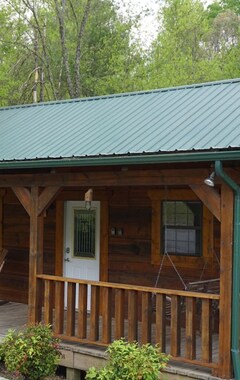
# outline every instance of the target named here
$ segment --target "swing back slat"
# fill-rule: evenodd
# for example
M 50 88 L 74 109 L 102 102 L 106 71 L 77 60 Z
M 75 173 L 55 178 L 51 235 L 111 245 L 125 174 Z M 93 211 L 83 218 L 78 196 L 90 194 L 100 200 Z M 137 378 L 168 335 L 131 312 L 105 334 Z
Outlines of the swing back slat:
M 8 250 L 3 248 L 1 249 L 0 250 L 0 273 L 4 265 L 6 256 L 8 251 Z
M 187 291 L 192 291 L 196 292 L 209 293 L 218 294 L 220 290 L 220 281 L 219 277 L 214 279 L 202 280 L 193 282 L 189 282 L 187 285 Z

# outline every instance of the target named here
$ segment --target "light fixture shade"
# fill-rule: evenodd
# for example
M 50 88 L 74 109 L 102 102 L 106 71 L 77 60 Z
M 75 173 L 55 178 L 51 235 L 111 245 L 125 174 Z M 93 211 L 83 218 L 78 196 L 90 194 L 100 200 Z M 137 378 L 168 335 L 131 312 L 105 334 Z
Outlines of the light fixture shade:
M 215 185 L 214 178 L 215 180 L 215 172 L 212 172 L 210 176 L 204 180 L 204 183 L 209 186 L 212 187 L 216 186 Z
M 84 197 L 85 201 L 90 201 L 91 202 L 93 198 L 93 190 L 90 188 L 85 194 L 85 199 Z
M 90 210 L 91 208 L 91 204 L 93 197 L 93 190 L 91 189 L 89 189 L 85 194 L 84 198 L 85 202 L 85 206 L 87 210 Z

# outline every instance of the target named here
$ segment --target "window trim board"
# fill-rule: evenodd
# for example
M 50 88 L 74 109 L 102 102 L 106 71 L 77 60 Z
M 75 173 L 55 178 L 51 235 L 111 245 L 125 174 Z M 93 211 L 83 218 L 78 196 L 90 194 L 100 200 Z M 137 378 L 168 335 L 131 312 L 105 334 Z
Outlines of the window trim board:
M 163 200 L 194 200 L 201 201 L 191 189 L 163 189 L 159 190 L 150 190 L 148 193 L 152 203 L 152 214 L 151 237 L 151 264 L 158 265 L 161 263 L 163 255 L 162 245 L 160 233 L 161 229 L 161 216 L 162 212 L 161 207 Z M 208 267 L 212 267 L 213 261 L 213 215 L 203 203 L 203 212 L 202 221 L 203 225 L 202 236 L 202 256 L 171 255 L 174 264 L 186 267 L 192 266 L 194 267 L 201 268 L 208 262 Z M 165 261 L 163 265 L 171 266 L 171 262 Z

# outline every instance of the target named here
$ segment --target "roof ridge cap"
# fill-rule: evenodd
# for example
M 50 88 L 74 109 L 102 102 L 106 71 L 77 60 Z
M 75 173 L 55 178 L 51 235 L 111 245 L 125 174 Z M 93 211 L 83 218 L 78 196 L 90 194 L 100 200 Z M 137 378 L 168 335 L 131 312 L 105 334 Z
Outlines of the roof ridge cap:
M 177 91 L 185 89 L 191 89 L 203 87 L 215 86 L 223 84 L 227 84 L 236 83 L 240 82 L 240 78 L 235 78 L 233 79 L 229 79 L 216 81 L 197 83 L 193 84 L 162 88 L 156 89 L 139 91 L 133 92 L 117 93 L 115 94 L 101 95 L 93 97 L 90 97 L 71 99 L 56 100 L 45 102 L 34 103 L 24 104 L 19 104 L 11 106 L 0 107 L 0 111 L 23 108 L 29 108 L 43 106 L 41 107 L 61 104 L 74 103 L 78 103 L 104 99 L 116 98 L 141 95 L 145 95 L 149 94 L 166 92 L 171 91 Z

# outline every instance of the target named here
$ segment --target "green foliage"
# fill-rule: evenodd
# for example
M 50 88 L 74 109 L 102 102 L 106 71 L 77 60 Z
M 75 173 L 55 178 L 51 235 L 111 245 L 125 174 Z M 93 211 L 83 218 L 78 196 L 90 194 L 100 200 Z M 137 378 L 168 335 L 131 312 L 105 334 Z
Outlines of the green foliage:
M 109 360 L 106 366 L 100 369 L 93 367 L 89 369 L 86 376 L 86 380 L 119 380 L 117 379 L 126 380 L 155 380 L 159 379 L 161 369 L 165 367 L 169 359 L 167 355 L 161 353 L 158 347 L 148 344 L 140 346 L 136 342 L 130 343 L 126 342 L 123 338 L 115 341 L 108 347 L 107 351 L 109 355 Z
M 208 5 L 206 13 L 207 18 L 210 19 L 210 20 L 215 18 L 219 13 L 223 12 L 223 8 L 219 3 L 219 2 L 214 1 L 214 2 Z
M 33 89 L 37 90 L 37 101 L 43 101 L 100 95 L 112 93 L 139 90 L 138 84 L 142 79 L 138 72 L 138 67 L 142 67 L 143 63 L 141 48 L 138 43 L 132 43 L 133 28 L 137 29 L 138 15 L 122 17 L 114 0 L 68 0 L 63 2 L 55 0 L 34 1 L 10 0 L 6 3 L 0 1 L 0 22 L 1 26 L 0 35 L 0 105 L 23 103 L 31 103 L 33 99 Z M 6 58 L 1 63 L 1 57 Z
M 142 13 L 141 8 L 134 13 L 129 1 L 119 0 L 67 0 L 63 2 L 56 0 L 27 0 L 10 0 L 0 2 L 0 106 L 22 103 L 32 103 L 34 89 L 37 101 L 43 101 L 100 95 L 114 93 L 143 90 L 240 77 L 240 0 L 216 0 L 206 8 L 204 0 L 166 0 L 159 2 L 157 35 L 150 46 L 146 47 L 139 36 Z M 121 11 L 125 3 L 125 12 Z
M 205 9 L 201 0 L 166 0 L 162 8 L 159 17 L 161 28 L 156 39 L 152 44 L 151 55 L 148 67 L 150 75 L 150 87 L 154 88 L 165 87 L 211 81 L 232 78 L 240 76 L 239 55 L 240 39 L 239 16 L 233 11 L 234 7 L 229 5 L 238 2 L 227 0 L 223 2 L 216 2 L 210 5 Z
M 202 49 L 204 37 L 207 33 L 208 29 L 208 24 L 206 19 L 203 5 L 200 0 L 167 0 L 162 10 L 162 28 L 156 40 L 153 45 L 153 56 L 152 63 L 150 67 L 151 75 L 151 81 L 158 84 L 151 87 L 164 87 L 188 84 L 205 81 L 206 79 L 206 73 L 209 77 L 209 68 L 205 71 L 205 62 L 207 63 L 203 47 Z
M 240 4 L 239 0 L 221 0 L 221 3 L 225 10 L 226 9 L 230 9 L 234 11 L 235 12 L 240 15 Z
M 46 376 L 54 375 L 61 355 L 58 349 L 58 341 L 53 335 L 50 325 L 36 324 L 38 325 L 28 326 L 24 329 L 19 331 L 13 330 L 9 330 L 9 331 L 0 347 L 0 359 L 3 360 L 8 371 L 21 374 L 27 378 L 34 380 L 40 379 Z

